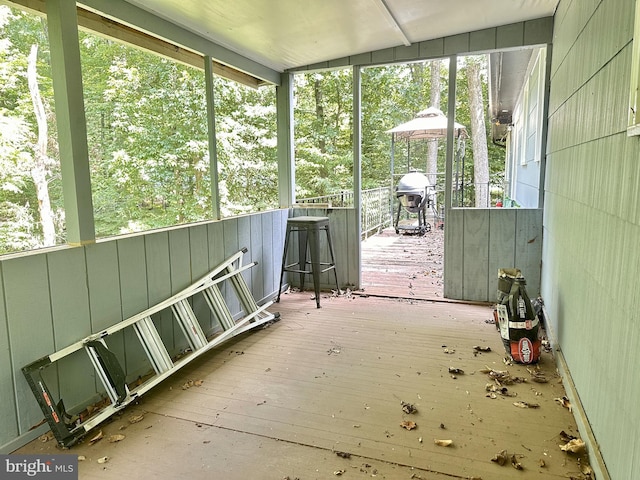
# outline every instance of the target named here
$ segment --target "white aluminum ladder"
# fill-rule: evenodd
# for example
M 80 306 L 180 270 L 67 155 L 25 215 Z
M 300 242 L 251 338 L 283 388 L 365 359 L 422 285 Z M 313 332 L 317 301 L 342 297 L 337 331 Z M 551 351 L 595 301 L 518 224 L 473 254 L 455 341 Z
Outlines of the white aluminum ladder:
M 265 310 L 274 302 L 270 301 L 261 306 L 257 305 L 242 275 L 244 271 L 254 266 L 255 262 L 243 266 L 240 259 L 247 250 L 243 249 L 232 256 L 199 280 L 180 292 L 150 308 L 26 366 L 22 370 L 59 444 L 65 447 L 73 445 L 94 427 L 135 400 L 140 396 L 188 363 L 223 342 L 243 332 L 279 318 L 279 314 L 271 314 Z M 42 376 L 42 371 L 59 360 L 82 349 L 86 351 L 110 401 L 108 405 L 84 421 L 71 422 L 61 398 L 56 404 Z M 142 383 L 131 389 L 126 380 L 126 376 L 115 354 L 110 351 L 105 340 L 111 335 L 129 327 L 133 328 L 152 367 L 154 373 Z M 174 320 L 179 326 L 191 350 L 188 354 L 174 360 L 165 346 L 151 316 L 164 310 L 170 310 Z M 211 312 L 223 331 L 212 338 L 207 338 L 189 300 L 202 293 Z M 238 322 L 234 319 L 218 286 L 226 280 L 231 286 L 242 307 L 244 315 Z

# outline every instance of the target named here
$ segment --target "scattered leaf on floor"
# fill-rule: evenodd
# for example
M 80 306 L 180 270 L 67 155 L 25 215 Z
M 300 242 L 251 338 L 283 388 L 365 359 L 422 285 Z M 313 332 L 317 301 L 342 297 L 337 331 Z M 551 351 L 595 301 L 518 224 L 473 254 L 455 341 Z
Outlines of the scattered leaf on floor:
M 502 450 L 502 451 L 496 454 L 491 460 L 491 461 L 496 463 L 501 466 L 504 466 L 507 462 L 508 458 L 507 452 L 506 450 Z
M 474 346 L 473 349 L 477 352 L 491 352 L 491 348 L 488 346 Z
M 572 410 L 572 405 L 568 397 L 565 396 L 558 398 L 553 399 L 562 406 L 568 409 L 571 414 Z
M 110 443 L 116 443 L 121 441 L 125 439 L 125 435 L 119 434 L 112 434 L 114 435 L 110 435 L 107 439 Z
M 104 436 L 102 430 L 100 430 L 95 436 L 90 439 L 89 444 L 90 445 L 92 445 L 97 442 L 101 440 Z
M 560 440 L 564 443 L 570 442 L 568 441 L 578 438 L 574 436 L 567 433 L 563 430 L 559 433 Z
M 518 402 L 514 402 L 513 405 L 520 408 L 538 408 L 541 406 L 538 404 L 534 403 L 530 403 L 522 401 Z
M 546 467 L 546 464 L 544 459 L 540 458 L 539 461 L 539 466 L 543 468 Z
M 531 380 L 537 383 L 547 383 L 548 381 L 544 373 L 540 370 L 539 366 L 537 366 L 533 369 L 527 368 L 527 369 L 531 376 Z
M 340 476 L 345 473 L 345 470 L 343 469 L 339 469 L 341 470 L 334 471 L 333 474 L 337 476 Z
M 109 457 L 107 456 L 106 456 L 99 458 L 97 461 L 97 463 L 102 464 L 107 463 L 109 461 Z
M 78 461 L 84 461 L 86 460 L 86 456 L 82 455 L 78 455 Z
M 410 414 L 416 413 L 417 412 L 417 408 L 412 404 L 402 401 L 401 400 L 402 409 L 405 413 Z
M 560 449 L 563 451 L 571 453 L 581 453 L 585 451 L 586 447 L 585 442 L 580 439 L 576 438 L 571 440 L 563 445 L 559 445 Z
M 400 426 L 408 430 L 411 430 L 417 428 L 417 424 L 415 422 L 411 421 L 402 421 L 404 422 L 400 423 Z
M 447 447 L 452 445 L 453 441 L 449 439 L 443 440 L 445 439 L 434 439 L 434 443 L 439 446 Z
M 457 375 L 458 374 L 464 374 L 464 372 L 462 369 L 451 367 L 449 367 L 448 372 L 451 374 Z
M 184 390 L 186 390 L 192 387 L 194 384 L 193 380 L 189 380 L 183 384 L 181 388 Z
M 594 476 L 594 472 L 592 468 L 588 464 L 586 465 L 580 465 L 580 467 L 582 474 L 590 478 L 591 478 Z
M 351 456 L 351 454 L 347 452 L 335 451 L 336 455 L 342 458 L 349 459 Z
M 517 459 L 515 454 L 511 456 L 511 465 L 517 470 L 523 470 L 523 467 L 521 463 L 519 463 Z
M 204 381 L 201 379 L 197 379 L 199 380 L 194 381 L 194 386 L 198 387 L 202 386 L 202 385 Z
M 443 353 L 448 354 L 455 354 L 455 349 L 451 349 L 445 348 L 443 351 Z
M 128 422 L 132 424 L 137 423 L 143 420 L 144 419 L 144 415 L 140 414 L 135 414 L 130 416 L 129 415 Z

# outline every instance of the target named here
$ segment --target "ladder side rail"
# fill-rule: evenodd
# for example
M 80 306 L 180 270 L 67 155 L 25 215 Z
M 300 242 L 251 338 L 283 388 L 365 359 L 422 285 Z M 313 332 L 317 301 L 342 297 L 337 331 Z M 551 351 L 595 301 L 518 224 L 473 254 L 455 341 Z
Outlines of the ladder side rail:
M 250 263 L 237 270 L 232 274 L 226 275 L 200 283 L 196 288 L 188 288 L 184 290 L 164 301 L 159 303 L 154 306 L 117 323 L 113 326 L 91 335 L 48 356 L 50 361 L 54 362 L 70 354 L 82 349 L 87 342 L 103 338 L 127 327 L 137 322 L 146 317 L 159 312 L 181 300 L 188 298 L 211 286 L 220 283 L 228 278 L 254 266 L 256 263 Z M 224 268 L 219 267 L 215 269 L 216 275 L 222 272 L 227 267 L 226 262 Z

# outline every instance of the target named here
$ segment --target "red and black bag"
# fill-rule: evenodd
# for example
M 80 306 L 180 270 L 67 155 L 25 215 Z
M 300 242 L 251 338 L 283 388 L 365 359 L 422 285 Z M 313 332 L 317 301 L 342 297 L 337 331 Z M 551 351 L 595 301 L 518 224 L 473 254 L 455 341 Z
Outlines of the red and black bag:
M 501 269 L 499 281 L 499 303 L 496 307 L 498 328 L 506 350 L 515 362 L 526 364 L 537 363 L 540 357 L 541 342 L 538 337 L 539 327 L 539 320 L 533 309 L 532 305 L 526 290 L 526 282 L 517 269 L 515 275 L 510 275 Z M 505 287 L 511 285 L 507 294 Z

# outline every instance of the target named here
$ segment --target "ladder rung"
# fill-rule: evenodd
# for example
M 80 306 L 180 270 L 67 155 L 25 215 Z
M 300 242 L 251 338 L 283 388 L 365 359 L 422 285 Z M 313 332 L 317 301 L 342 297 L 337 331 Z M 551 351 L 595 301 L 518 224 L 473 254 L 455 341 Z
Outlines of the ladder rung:
M 135 331 L 156 373 L 161 373 L 170 370 L 173 366 L 173 362 L 165 347 L 159 334 L 150 316 L 148 316 L 133 325 Z
M 222 294 L 217 286 L 218 285 L 213 285 L 203 291 L 207 303 L 219 322 L 224 331 L 233 327 L 235 323 Z
M 239 273 L 230 279 L 233 286 L 244 309 L 247 314 L 255 312 L 259 308 L 252 295 L 244 278 L 241 273 Z M 235 269 L 232 264 L 227 267 L 227 269 L 230 273 L 234 273 Z
M 173 312 L 190 346 L 193 351 L 199 350 L 207 344 L 207 340 L 197 319 L 187 299 L 182 299 L 171 306 Z
M 129 390 L 126 382 L 126 378 L 123 370 L 114 354 L 108 349 L 104 340 L 96 340 L 86 343 L 85 348 L 98 375 L 112 403 L 116 405 L 120 404 L 129 394 Z

